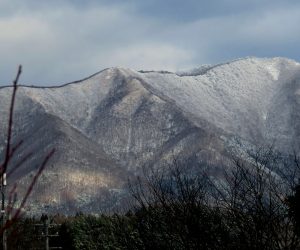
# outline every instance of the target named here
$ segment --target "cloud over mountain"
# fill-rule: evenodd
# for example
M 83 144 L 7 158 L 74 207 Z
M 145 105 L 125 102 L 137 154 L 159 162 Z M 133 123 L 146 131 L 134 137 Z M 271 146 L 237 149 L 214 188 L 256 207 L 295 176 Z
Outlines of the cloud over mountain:
M 158 69 L 173 70 L 186 68 L 205 63 L 215 63 L 249 55 L 258 56 L 282 56 L 300 60 L 300 55 L 296 48 L 300 41 L 298 26 L 300 14 L 300 4 L 296 1 L 272 1 L 268 0 L 260 1 L 201 1 L 189 0 L 184 2 L 180 1 L 159 1 L 155 0 L 147 1 L 84 1 L 80 0 L 72 1 L 68 0 L 60 1 L 34 1 L 2 0 L 0 4 L 0 39 L 1 43 L 0 52 L 0 85 L 6 85 L 10 83 L 18 64 L 24 64 L 23 83 L 50 85 L 75 80 L 107 67 L 117 66 L 137 69 Z

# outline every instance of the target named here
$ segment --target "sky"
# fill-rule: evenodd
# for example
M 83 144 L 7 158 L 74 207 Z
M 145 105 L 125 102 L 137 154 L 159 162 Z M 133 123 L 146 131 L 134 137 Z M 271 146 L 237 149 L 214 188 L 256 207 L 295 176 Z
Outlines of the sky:
M 167 70 L 174 71 L 190 69 L 205 64 L 215 64 L 249 56 L 264 57 L 286 57 L 300 62 L 300 0 L 134 0 L 0 0 L 0 86 L 11 84 L 19 64 L 23 64 L 22 84 L 46 86 L 59 85 L 81 79 L 108 67 L 123 67 L 138 70 Z

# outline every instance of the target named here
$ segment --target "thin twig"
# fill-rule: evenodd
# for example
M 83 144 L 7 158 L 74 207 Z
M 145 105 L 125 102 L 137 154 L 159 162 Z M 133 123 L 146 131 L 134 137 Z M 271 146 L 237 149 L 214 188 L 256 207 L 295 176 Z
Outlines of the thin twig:
M 8 220 L 4 226 L 0 229 L 0 235 L 8 228 L 12 226 L 17 220 L 20 216 L 25 205 L 29 196 L 32 192 L 33 188 L 37 181 L 40 175 L 41 175 L 45 168 L 49 160 L 53 155 L 55 151 L 55 149 L 52 149 L 44 159 L 44 160 L 39 168 L 38 172 L 35 175 L 29 187 L 28 188 L 26 193 L 22 200 L 22 201 L 19 207 L 16 211 L 14 215 L 11 220 Z
M 17 164 L 12 167 L 10 167 L 9 171 L 7 173 L 7 178 L 9 178 L 21 165 L 22 167 L 22 163 L 23 164 L 34 154 L 31 152 L 29 153 L 22 158 Z
M 10 156 L 11 139 L 12 135 L 13 117 L 15 102 L 16 94 L 18 86 L 18 82 L 21 74 L 22 72 L 22 66 L 20 65 L 18 69 L 17 75 L 14 81 L 13 82 L 13 89 L 10 106 L 9 114 L 8 129 L 7 133 L 6 150 L 4 162 L 2 166 L 3 166 L 3 173 L 5 173 L 7 169 L 8 164 L 11 157 Z

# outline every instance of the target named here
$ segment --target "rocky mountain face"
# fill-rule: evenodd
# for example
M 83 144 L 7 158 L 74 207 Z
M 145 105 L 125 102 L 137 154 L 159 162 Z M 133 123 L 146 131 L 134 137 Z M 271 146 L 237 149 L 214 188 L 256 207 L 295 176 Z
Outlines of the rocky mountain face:
M 206 65 L 192 71 L 179 73 L 146 71 L 137 72 L 129 69 L 115 68 L 106 69 L 84 80 L 57 87 L 38 87 L 20 86 L 17 93 L 17 100 L 14 118 L 14 141 L 25 140 L 11 164 L 12 166 L 28 152 L 35 153 L 11 176 L 9 183 L 18 183 L 18 193 L 21 197 L 43 157 L 50 149 L 55 148 L 56 152 L 37 184 L 27 205 L 28 212 L 44 211 L 71 213 L 76 211 L 93 212 L 113 209 L 126 203 L 126 185 L 128 179 L 140 174 L 148 167 L 160 168 L 172 163 L 175 158 L 192 165 L 202 163 L 211 166 L 213 176 L 217 174 L 217 166 L 225 166 L 230 157 L 229 151 L 241 144 L 248 147 L 271 143 L 282 152 L 287 153 L 299 146 L 300 132 L 300 64 L 294 61 L 282 58 L 263 59 L 257 58 L 247 58 L 219 65 Z M 1 146 L 4 142 L 11 88 L 3 86 L 0 90 L 0 130 L 5 132 L 0 134 Z

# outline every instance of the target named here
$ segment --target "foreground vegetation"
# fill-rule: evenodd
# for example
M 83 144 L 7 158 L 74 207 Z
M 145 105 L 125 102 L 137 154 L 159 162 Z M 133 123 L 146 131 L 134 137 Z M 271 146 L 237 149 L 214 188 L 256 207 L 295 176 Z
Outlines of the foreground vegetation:
M 231 168 L 226 171 L 220 181 L 214 181 L 205 169 L 193 169 L 176 162 L 166 171 L 151 170 L 145 176 L 130 185 L 131 194 L 135 199 L 134 208 L 126 214 L 102 215 L 97 216 L 78 214 L 72 217 L 58 216 L 51 217 L 52 223 L 57 224 L 56 229 L 60 236 L 50 238 L 50 245 L 63 247 L 65 249 L 189 249 L 300 249 L 300 207 L 299 166 L 297 157 L 289 158 L 281 158 L 271 150 L 267 151 L 260 150 L 247 161 L 236 160 Z M 43 247 L 43 236 L 35 224 L 42 223 L 38 219 L 21 219 L 9 229 L 9 249 L 30 249 Z

